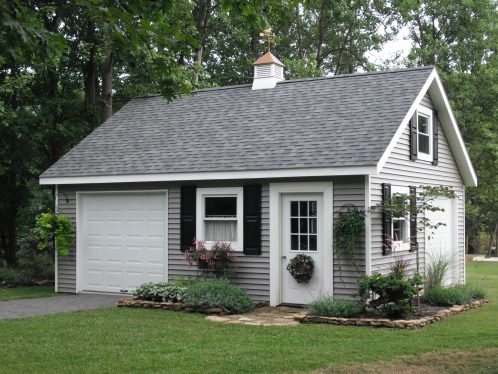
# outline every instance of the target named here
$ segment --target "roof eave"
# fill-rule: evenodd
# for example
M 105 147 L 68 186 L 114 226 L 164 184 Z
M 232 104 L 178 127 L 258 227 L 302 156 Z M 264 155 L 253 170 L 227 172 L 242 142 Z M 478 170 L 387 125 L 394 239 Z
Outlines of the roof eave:
M 315 168 L 295 168 L 289 169 L 230 171 L 206 172 L 178 173 L 148 174 L 120 175 L 82 176 L 52 176 L 40 177 L 39 181 L 41 185 L 64 185 L 87 184 L 112 183 L 158 182 L 174 182 L 191 181 L 214 180 L 234 180 L 269 179 L 311 177 L 347 176 L 352 175 L 367 175 L 376 174 L 377 169 L 375 165 L 367 165 L 365 166 L 346 166 Z

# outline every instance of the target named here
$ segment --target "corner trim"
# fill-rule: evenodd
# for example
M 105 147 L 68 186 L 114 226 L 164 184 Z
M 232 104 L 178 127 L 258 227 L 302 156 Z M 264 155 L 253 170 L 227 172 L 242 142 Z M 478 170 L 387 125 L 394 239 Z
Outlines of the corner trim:
M 371 203 L 371 183 L 370 176 L 366 174 L 365 179 L 365 271 L 366 275 L 370 275 L 371 273 L 372 256 L 371 249 L 372 244 L 371 243 L 371 230 L 372 232 L 371 223 L 371 214 L 369 210 Z

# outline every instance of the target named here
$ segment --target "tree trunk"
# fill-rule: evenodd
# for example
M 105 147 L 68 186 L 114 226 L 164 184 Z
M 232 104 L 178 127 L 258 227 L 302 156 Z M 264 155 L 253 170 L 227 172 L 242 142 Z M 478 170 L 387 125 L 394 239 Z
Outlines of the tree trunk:
M 114 57 L 112 52 L 110 52 L 107 57 L 102 67 L 102 111 L 101 122 L 103 123 L 112 116 L 112 95 L 113 73 L 113 69 Z
M 498 224 L 497 224 L 494 229 L 495 230 L 490 232 L 490 237 L 488 245 L 488 250 L 487 257 L 491 257 L 492 256 L 493 242 L 497 240 L 496 239 L 498 234 Z M 497 242 L 498 244 L 498 241 Z
M 323 55 L 322 55 L 325 36 L 326 16 L 327 0 L 323 0 L 321 5 L 318 22 L 318 38 L 316 48 L 316 68 L 321 69 L 323 62 Z
M 211 9 L 211 0 L 197 0 L 195 8 L 193 10 L 193 15 L 196 26 L 198 37 L 198 44 L 195 49 L 194 64 L 194 84 L 197 84 L 199 79 L 199 75 L 202 65 L 203 55 L 209 18 Z
M 96 102 L 96 92 L 97 70 L 97 64 L 96 57 L 97 49 L 95 37 L 96 32 L 94 22 L 89 21 L 87 26 L 87 30 L 85 38 L 87 43 L 91 44 L 88 59 L 83 66 L 84 86 L 85 104 L 87 111 L 94 111 Z

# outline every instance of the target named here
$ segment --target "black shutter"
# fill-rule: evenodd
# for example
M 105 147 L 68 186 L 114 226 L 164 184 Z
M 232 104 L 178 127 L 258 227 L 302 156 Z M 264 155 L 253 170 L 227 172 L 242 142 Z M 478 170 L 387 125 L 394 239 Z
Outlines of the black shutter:
M 243 250 L 246 255 L 261 255 L 261 185 L 248 185 L 243 187 L 243 207 L 244 211 L 243 228 Z
M 411 186 L 409 187 L 410 191 L 410 251 L 415 251 L 417 248 L 417 210 L 416 191 L 416 187 Z
M 410 159 L 413 161 L 417 159 L 418 149 L 417 140 L 417 131 L 418 121 L 417 112 L 416 110 L 409 123 L 410 129 Z
M 180 207 L 181 211 L 180 218 L 180 249 L 184 251 L 192 246 L 194 240 L 196 235 L 196 186 L 181 186 L 181 198 Z
M 383 228 L 383 255 L 390 255 L 392 252 L 392 218 L 390 214 L 384 211 L 382 212 Z M 386 183 L 382 183 L 383 198 L 383 202 L 388 203 L 391 199 L 391 185 Z
M 434 111 L 433 120 L 433 160 L 432 164 L 434 165 L 438 165 L 438 127 L 439 123 L 438 118 L 437 111 Z

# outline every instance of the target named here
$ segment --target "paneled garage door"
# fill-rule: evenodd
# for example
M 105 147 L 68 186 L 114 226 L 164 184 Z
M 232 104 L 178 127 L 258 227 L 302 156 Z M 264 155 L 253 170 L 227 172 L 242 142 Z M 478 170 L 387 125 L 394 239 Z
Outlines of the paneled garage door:
M 456 206 L 455 208 L 456 199 L 440 198 L 434 202 L 434 205 L 445 210 L 433 212 L 427 211 L 425 216 L 433 223 L 443 223 L 444 225 L 432 232 L 426 228 L 426 262 L 434 261 L 441 257 L 449 262 L 449 268 L 444 281 L 446 285 L 457 283 L 458 277 L 457 238 L 456 215 Z
M 113 292 L 129 292 L 144 282 L 167 281 L 167 192 L 117 193 L 83 193 L 79 195 L 79 230 L 78 261 L 80 261 L 79 272 L 79 290 L 88 291 Z

